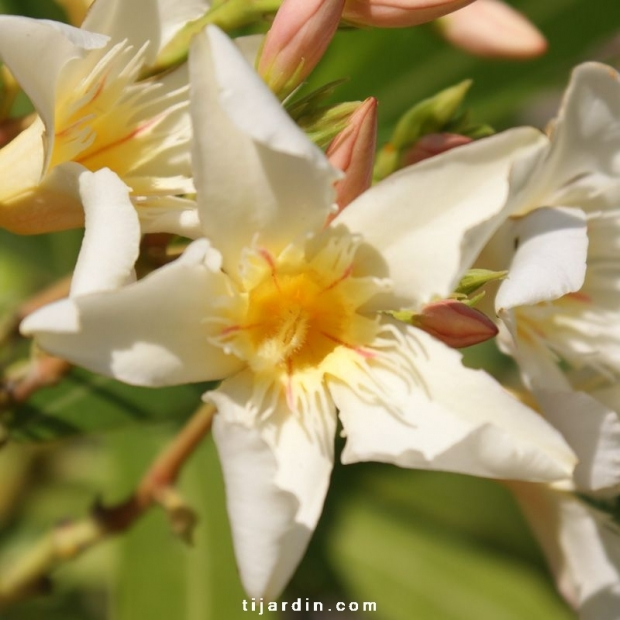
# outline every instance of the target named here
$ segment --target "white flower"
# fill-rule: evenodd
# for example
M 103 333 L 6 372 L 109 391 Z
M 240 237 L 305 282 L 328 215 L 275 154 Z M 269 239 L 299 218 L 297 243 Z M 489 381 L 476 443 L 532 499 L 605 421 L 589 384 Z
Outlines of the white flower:
M 586 63 L 576 68 L 561 109 L 552 129 L 549 149 L 524 162 L 513 176 L 510 201 L 514 216 L 498 233 L 493 243 L 502 255 L 501 261 L 510 265 L 510 275 L 497 292 L 496 305 L 498 312 L 519 323 L 518 330 L 521 339 L 542 345 L 575 367 L 590 366 L 602 372 L 617 374 L 620 370 L 620 324 L 609 324 L 620 308 L 620 175 L 620 78 L 612 68 L 596 63 Z
M 601 64 L 586 63 L 576 68 L 550 135 L 549 148 L 523 160 L 513 171 L 508 209 L 515 215 L 501 226 L 482 255 L 488 266 L 509 270 L 508 278 L 500 286 L 496 299 L 496 310 L 508 328 L 499 333 L 502 348 L 516 358 L 527 386 L 534 391 L 546 418 L 563 433 L 581 460 L 574 479 L 578 488 L 585 490 L 609 489 L 620 486 L 620 421 L 605 392 L 620 376 L 620 83 L 616 70 Z
M 126 191 L 107 170 L 81 176 L 87 214 L 87 230 L 70 298 L 38 311 L 22 324 L 23 333 L 35 336 L 42 347 L 84 366 L 131 383 L 153 386 L 224 378 L 219 388 L 204 395 L 219 408 L 213 430 L 223 467 L 235 546 L 244 585 L 251 596 L 275 597 L 285 585 L 301 557 L 321 512 L 332 466 L 338 410 L 348 440 L 342 456 L 345 463 L 377 459 L 407 467 L 458 471 L 478 475 L 546 481 L 568 477 L 575 460 L 559 434 L 482 372 L 462 368 L 459 354 L 425 333 L 387 317 L 381 310 L 420 307 L 436 296 L 448 296 L 502 215 L 508 188 L 508 171 L 514 157 L 540 148 L 540 135 L 531 129 L 511 131 L 427 161 L 397 174 L 358 197 L 326 227 L 333 209 L 335 171 L 324 156 L 295 125 L 228 38 L 215 28 L 196 38 L 190 58 L 195 145 L 194 160 L 200 218 L 205 238 L 192 243 L 182 257 L 138 282 L 126 285 L 137 251 L 138 231 L 133 210 L 127 207 Z M 98 215 L 114 203 L 114 219 Z
M 141 73 L 155 58 L 159 50 L 187 20 L 204 12 L 207 2 L 196 0 L 148 0 L 139 3 L 114 0 L 99 0 L 94 3 L 81 28 L 75 28 L 61 23 L 15 16 L 0 15 L 0 56 L 31 100 L 38 114 L 34 123 L 0 151 L 0 226 L 21 233 L 37 233 L 81 226 L 84 221 L 76 176 L 85 168 L 95 171 L 109 166 L 131 187 L 133 199 L 147 231 L 172 230 L 190 235 L 196 224 L 195 204 L 179 196 L 193 192 L 189 147 L 191 133 L 188 106 L 188 85 L 186 66 L 149 80 L 141 78 Z
M 560 592 L 571 606 L 578 610 L 580 620 L 616 620 L 620 615 L 620 526 L 607 511 L 599 510 L 594 503 L 589 503 L 572 494 L 552 489 L 547 486 L 513 481 L 509 485 L 540 544 L 546 556 Z

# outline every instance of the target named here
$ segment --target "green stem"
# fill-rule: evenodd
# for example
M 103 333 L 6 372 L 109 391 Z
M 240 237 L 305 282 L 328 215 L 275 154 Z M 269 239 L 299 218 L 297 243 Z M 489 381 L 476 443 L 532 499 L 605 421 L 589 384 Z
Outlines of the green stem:
M 184 62 L 187 58 L 191 39 L 208 25 L 215 25 L 227 32 L 252 24 L 273 15 L 280 7 L 282 0 L 226 0 L 226 1 L 214 3 L 212 7 L 201 17 L 185 25 L 176 35 L 160 52 L 154 65 L 150 68 L 149 75 L 161 72 Z
M 173 487 L 183 467 L 206 435 L 210 432 L 215 409 L 212 405 L 206 404 L 201 407 L 172 441 L 156 458 L 133 493 L 125 502 L 109 507 L 97 505 L 91 514 L 82 520 L 64 524 L 55 528 L 32 546 L 8 568 L 0 574 L 0 609 L 14 602 L 41 592 L 49 582 L 48 575 L 59 565 L 78 556 L 91 547 L 115 534 L 123 532 L 134 524 L 153 504 L 159 504 L 167 511 L 173 524 L 184 538 L 189 538 L 195 518 L 192 511 L 184 504 Z

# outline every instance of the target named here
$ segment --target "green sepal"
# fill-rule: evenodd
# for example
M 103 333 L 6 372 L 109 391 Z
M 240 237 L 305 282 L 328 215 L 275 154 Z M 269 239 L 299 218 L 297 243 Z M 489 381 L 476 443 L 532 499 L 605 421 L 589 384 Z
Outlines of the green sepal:
M 461 279 L 457 287 L 454 292 L 457 295 L 469 296 L 470 295 L 489 282 L 504 279 L 508 273 L 507 271 L 495 271 L 484 269 L 469 269 Z
M 483 299 L 485 295 L 485 291 L 482 291 L 470 299 L 468 296 L 463 296 L 463 298 L 456 297 L 460 302 L 469 307 L 473 308 Z
M 382 312 L 382 314 L 386 314 L 399 321 L 403 322 L 407 324 L 416 326 L 420 324 L 419 321 L 420 314 L 415 312 L 411 310 L 387 310 Z
M 449 133 L 453 133 L 465 136 L 475 140 L 493 135 L 495 131 L 490 125 L 483 123 L 474 123 L 471 119 L 471 114 L 468 109 L 460 114 L 455 116 L 451 121 L 446 124 L 442 131 Z
M 421 101 L 415 105 L 401 117 L 388 143 L 378 152 L 372 178 L 376 183 L 404 166 L 403 158 L 407 150 L 414 146 L 423 136 L 438 133 L 451 133 L 465 136 L 474 140 L 492 135 L 494 131 L 492 127 L 486 124 L 472 122 L 469 110 L 458 112 L 468 91 L 472 84 L 472 80 L 465 80 L 442 91 L 431 97 Z
M 324 101 L 333 95 L 338 87 L 347 81 L 343 78 L 328 83 L 312 91 L 306 95 L 293 101 L 289 97 L 283 104 L 288 113 L 295 122 L 299 122 L 303 118 L 317 112 L 321 109 L 325 109 Z
M 352 114 L 361 106 L 360 102 L 345 102 L 329 106 L 323 105 L 323 101 L 332 94 L 337 87 L 346 80 L 339 80 L 325 85 L 313 91 L 304 97 L 288 105 L 284 103 L 289 114 L 297 124 L 315 144 L 321 148 L 326 148 L 336 135 L 346 128 Z
M 467 114 L 456 115 L 472 83 L 469 79 L 461 82 L 417 103 L 405 113 L 397 124 L 389 142 L 378 152 L 373 173 L 373 178 L 376 183 L 402 167 L 401 161 L 405 151 L 412 146 L 423 136 L 428 134 L 449 131 L 457 134 L 459 125 L 465 127 L 469 124 Z
M 199 33 L 208 25 L 216 25 L 227 33 L 264 20 L 272 19 L 281 4 L 282 0 L 226 0 L 216 2 L 200 17 L 186 24 L 159 53 L 155 62 L 149 69 L 145 77 L 165 71 L 180 64 L 186 60 L 192 38 Z
M 444 130 L 448 123 L 452 121 L 472 84 L 472 80 L 465 80 L 418 103 L 405 113 L 398 123 L 392 135 L 390 142 L 397 149 L 403 149 L 414 144 L 422 136 Z

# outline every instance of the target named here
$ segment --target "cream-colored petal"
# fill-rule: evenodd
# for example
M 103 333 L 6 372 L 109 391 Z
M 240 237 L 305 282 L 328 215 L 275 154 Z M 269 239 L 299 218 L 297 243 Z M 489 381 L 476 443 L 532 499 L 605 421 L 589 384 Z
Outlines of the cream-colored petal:
M 93 50 L 103 48 L 108 41 L 108 37 L 89 32 L 56 22 L 32 19 L 25 17 L 1 15 L 0 20 L 0 57 L 9 68 L 27 95 L 42 118 L 48 133 L 53 135 L 55 107 L 58 94 L 66 86 L 63 73 L 72 63 L 83 59 Z
M 204 239 L 191 244 L 181 258 L 157 270 L 142 280 L 113 291 L 80 296 L 59 302 L 36 311 L 22 322 L 21 330 L 24 335 L 34 336 L 41 347 L 51 353 L 94 371 L 137 385 L 158 386 L 222 379 L 240 368 L 241 362 L 209 342 L 219 327 L 211 321 L 213 298 L 227 294 L 227 277 L 220 272 L 220 257 Z
M 191 105 L 194 128 L 194 172 L 199 208 L 205 234 L 214 240 L 224 257 L 224 265 L 230 273 L 234 272 L 243 247 L 247 247 L 254 238 L 274 255 L 306 232 L 318 230 L 325 220 L 334 198 L 332 182 L 338 176 L 321 151 L 312 144 L 288 116 L 279 102 L 267 88 L 233 43 L 217 28 L 208 28 L 206 32 L 195 37 L 190 55 Z
M 483 371 L 476 371 L 462 367 L 459 353 L 417 329 L 398 326 L 385 333 L 385 343 L 370 348 L 375 355 L 367 360 L 367 366 L 339 380 L 330 381 L 330 391 L 338 408 L 348 439 L 342 458 L 345 463 L 372 460 L 387 461 L 406 467 L 452 471 L 490 477 L 511 478 L 541 481 L 570 478 L 576 458 L 561 436 L 536 413 L 520 403 Z
M 87 294 L 115 290 L 134 278 L 134 266 L 139 254 L 140 236 L 140 227 L 138 217 L 129 197 L 129 189 L 114 173 L 106 168 L 94 173 L 84 170 L 79 177 L 79 188 L 85 212 L 85 233 L 76 267 L 72 279 L 70 296 L 74 297 Z
M 553 126 L 551 148 L 548 158 L 540 172 L 549 194 L 554 193 L 554 204 L 563 204 L 562 195 L 567 191 L 575 191 L 576 185 L 582 192 L 597 193 L 611 181 L 617 180 L 620 170 L 620 115 L 618 104 L 620 97 L 620 74 L 612 67 L 599 63 L 590 62 L 581 64 L 575 68 L 564 96 L 562 106 Z M 588 208 L 587 201 L 581 208 Z
M 582 287 L 586 272 L 586 261 L 588 249 L 588 234 L 586 217 L 582 210 L 570 208 L 539 208 L 522 218 L 509 221 L 512 240 L 503 238 L 513 252 L 512 258 L 508 266 L 508 276 L 501 284 L 496 297 L 495 305 L 497 313 L 517 306 L 534 304 L 544 301 L 551 301 L 578 290 Z
M 201 235 L 201 226 L 195 201 L 172 196 L 151 199 L 147 201 L 141 201 L 136 204 L 138 215 L 140 219 L 141 228 L 144 233 L 169 233 L 192 239 L 198 239 Z
M 261 402 L 260 389 L 252 372 L 246 371 L 225 381 L 216 391 L 207 393 L 205 398 L 214 402 L 218 409 L 213 430 L 224 473 L 228 506 L 237 560 L 243 584 L 250 596 L 273 600 L 279 595 L 288 582 L 302 557 L 321 513 L 333 463 L 333 444 L 336 417 L 333 408 L 329 411 L 315 411 L 316 415 L 324 418 L 323 434 L 319 436 L 310 430 L 308 425 L 290 412 L 281 397 L 269 403 L 271 411 L 265 419 L 265 402 Z
M 108 35 L 116 41 L 126 40 L 137 48 L 148 42 L 149 44 L 146 57 L 147 64 L 151 64 L 159 52 L 186 23 L 199 17 L 205 13 L 211 4 L 210 0 L 140 0 L 139 2 L 123 0 L 107 0 L 94 2 L 82 25 L 84 29 Z
M 579 618 L 583 620 L 617 620 L 620 608 L 620 534 L 617 526 L 610 517 L 589 506 L 575 497 L 544 486 L 522 483 L 510 483 L 510 487 L 544 551 L 555 577 L 559 590 L 571 605 L 579 610 Z
M 546 420 L 561 432 L 579 459 L 574 475 L 574 481 L 577 488 L 582 491 L 588 492 L 615 489 L 617 493 L 620 489 L 620 421 L 616 412 L 596 398 L 583 392 L 567 390 L 561 392 L 542 389 L 537 389 L 535 393 Z
M 530 128 L 521 128 L 502 133 L 452 150 L 404 169 L 389 177 L 360 196 L 338 215 L 333 224 L 345 224 L 352 232 L 361 234 L 368 246 L 365 262 L 374 266 L 384 263 L 385 276 L 389 276 L 395 284 L 395 294 L 415 306 L 429 301 L 435 296 L 444 297 L 451 293 L 463 273 L 471 264 L 493 231 L 506 216 L 505 205 L 508 194 L 511 166 L 517 159 L 534 157 L 548 143 L 540 133 Z

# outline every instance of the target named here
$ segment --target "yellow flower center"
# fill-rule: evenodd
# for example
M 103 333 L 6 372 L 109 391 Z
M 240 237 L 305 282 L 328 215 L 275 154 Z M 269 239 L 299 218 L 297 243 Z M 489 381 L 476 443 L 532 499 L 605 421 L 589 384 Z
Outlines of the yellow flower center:
M 318 251 L 307 253 L 307 248 L 289 246 L 277 257 L 262 249 L 253 250 L 246 255 L 241 282 L 231 296 L 222 300 L 223 313 L 218 321 L 223 323 L 223 328 L 216 339 L 226 350 L 244 360 L 257 379 L 268 388 L 285 395 L 291 410 L 302 410 L 313 395 L 324 389 L 323 380 L 325 375 L 340 376 L 348 365 L 373 356 L 370 346 L 377 333 L 378 325 L 376 320 L 359 312 L 360 307 L 374 295 L 384 290 L 384 282 L 372 277 L 360 277 L 355 273 L 354 260 L 358 245 L 357 240 L 346 234 L 332 232 L 323 236 Z
M 180 164 L 172 166 L 169 153 L 172 148 L 177 157 L 180 145 L 189 144 L 189 124 L 183 120 L 188 103 L 188 86 L 181 83 L 174 91 L 155 78 L 140 80 L 140 71 L 143 63 L 144 49 L 138 50 L 123 42 L 113 46 L 98 59 L 96 50 L 87 61 L 95 65 L 89 70 L 85 65 L 79 79 L 67 77 L 68 89 L 60 95 L 56 106 L 54 144 L 49 156 L 48 168 L 73 160 L 94 171 L 108 166 L 129 185 L 135 196 L 181 195 L 193 191 L 193 185 L 186 175 L 190 171 Z
M 324 276 L 311 270 L 295 274 L 280 274 L 276 272 L 259 284 L 250 292 L 248 310 L 245 325 L 255 353 L 250 363 L 257 371 L 279 365 L 289 372 L 316 366 L 340 343 L 345 342 L 347 322 L 356 309 L 350 308 L 339 289 L 338 282 L 326 280 Z

